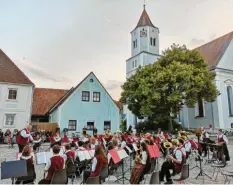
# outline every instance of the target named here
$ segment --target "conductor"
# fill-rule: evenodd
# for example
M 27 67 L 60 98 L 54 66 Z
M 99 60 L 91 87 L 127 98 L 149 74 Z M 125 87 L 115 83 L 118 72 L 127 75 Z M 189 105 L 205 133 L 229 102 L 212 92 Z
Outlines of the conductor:
M 23 129 L 18 132 L 16 137 L 16 141 L 18 145 L 19 150 L 20 154 L 22 152 L 24 147 L 28 144 L 29 141 L 33 141 L 33 139 L 30 133 L 30 132 L 32 128 L 31 124 L 30 126 L 29 124 L 27 127 Z

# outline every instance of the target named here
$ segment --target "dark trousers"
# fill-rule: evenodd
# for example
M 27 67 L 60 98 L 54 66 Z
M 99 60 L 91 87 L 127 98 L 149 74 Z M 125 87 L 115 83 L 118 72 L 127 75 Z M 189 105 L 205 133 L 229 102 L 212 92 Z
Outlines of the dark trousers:
M 18 144 L 19 151 L 20 153 L 24 150 L 22 149 L 27 145 L 22 145 Z
M 50 184 L 51 182 L 51 180 L 42 179 L 42 180 L 37 183 L 39 184 Z
M 86 183 L 87 180 L 90 176 L 91 175 L 91 171 L 84 171 L 83 179 L 83 183 Z
M 166 180 L 167 182 L 171 181 L 171 175 L 169 170 L 172 169 L 174 170 L 174 164 L 170 161 L 165 161 L 162 166 L 161 168 L 160 175 L 160 181 L 164 181 L 164 176 L 166 176 Z
M 226 157 L 226 161 L 230 161 L 230 158 L 228 148 L 226 144 L 224 142 L 223 146 L 223 150 L 224 154 Z
M 202 143 L 204 144 L 201 144 L 202 148 L 202 152 L 201 155 L 204 151 L 204 156 L 207 156 L 207 147 L 206 143 Z

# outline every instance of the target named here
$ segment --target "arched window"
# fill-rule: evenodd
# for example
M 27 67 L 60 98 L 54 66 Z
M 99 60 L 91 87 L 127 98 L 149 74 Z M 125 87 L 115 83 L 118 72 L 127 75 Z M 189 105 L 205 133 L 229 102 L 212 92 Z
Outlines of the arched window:
M 233 96 L 232 87 L 231 86 L 227 86 L 227 90 L 228 100 L 229 114 L 231 116 L 233 116 Z

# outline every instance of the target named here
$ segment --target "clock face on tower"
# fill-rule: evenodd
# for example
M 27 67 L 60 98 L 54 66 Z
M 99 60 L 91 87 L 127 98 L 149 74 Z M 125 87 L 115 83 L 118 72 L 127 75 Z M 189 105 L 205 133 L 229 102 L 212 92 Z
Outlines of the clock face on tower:
M 144 29 L 140 31 L 140 37 L 147 37 L 147 30 L 144 30 Z

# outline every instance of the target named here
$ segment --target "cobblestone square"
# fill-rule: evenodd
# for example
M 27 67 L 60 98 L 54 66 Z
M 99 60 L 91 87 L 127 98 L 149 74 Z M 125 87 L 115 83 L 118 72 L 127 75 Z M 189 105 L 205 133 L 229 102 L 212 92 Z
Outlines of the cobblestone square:
M 15 160 L 16 156 L 16 152 L 18 151 L 18 148 L 15 144 L 14 148 L 10 148 L 6 145 L 0 145 L 0 160 L 1 162 L 5 160 L 9 161 L 11 160 Z M 199 177 L 198 179 L 195 179 L 200 170 L 197 168 L 190 170 L 190 177 L 187 179 L 186 183 L 197 184 L 203 184 L 203 177 Z M 204 184 L 219 184 L 224 183 L 224 179 L 222 175 L 219 173 L 217 180 L 215 181 L 206 177 L 204 177 Z M 35 165 L 36 171 L 36 183 L 43 178 L 44 172 L 44 165 Z M 229 145 L 228 148 L 230 153 L 231 161 L 227 163 L 226 167 L 223 169 L 228 171 L 232 171 L 233 163 L 232 161 L 233 157 L 232 152 L 233 154 L 233 145 Z M 211 164 L 204 164 L 205 162 L 205 158 L 203 164 L 202 162 L 203 169 L 205 173 L 212 177 L 213 171 L 213 167 L 212 169 Z M 113 177 L 111 177 L 104 183 L 109 184 L 109 183 L 113 184 L 117 184 L 118 183 L 114 181 L 117 179 Z M 11 179 L 6 179 L 4 180 L 0 180 L 1 185 L 2 184 L 11 184 Z M 196 162 L 193 160 L 187 160 L 190 165 L 190 169 L 196 165 Z M 125 159 L 125 167 L 123 168 L 128 169 L 129 167 L 129 159 Z M 74 184 L 80 184 L 81 180 L 81 177 L 79 177 L 75 180 Z M 164 159 L 160 158 L 159 161 L 159 169 L 161 164 L 162 164 Z M 150 175 L 149 175 L 147 176 L 146 177 L 146 183 L 149 183 Z M 47 149 L 48 148 L 48 144 L 44 144 L 42 148 Z M 119 167 L 118 171 L 118 175 L 121 175 L 121 167 Z M 126 178 L 130 178 L 130 173 L 126 174 Z M 180 175 L 178 175 L 173 178 L 178 180 L 179 176 Z M 130 182 L 126 181 L 124 182 L 127 184 Z M 117 182 L 122 183 L 122 181 Z

